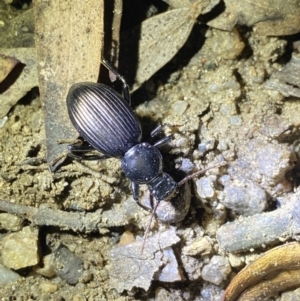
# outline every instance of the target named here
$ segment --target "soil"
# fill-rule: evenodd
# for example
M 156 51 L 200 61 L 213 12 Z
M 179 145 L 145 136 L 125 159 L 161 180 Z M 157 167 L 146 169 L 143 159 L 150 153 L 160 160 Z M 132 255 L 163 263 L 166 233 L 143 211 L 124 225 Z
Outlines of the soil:
M 255 246 L 229 253 L 221 245 L 222 238 L 217 238 L 217 233 L 221 226 L 247 216 L 258 215 L 278 209 L 277 199 L 282 197 L 287 203 L 297 185 L 297 178 L 290 176 L 297 158 L 295 146 L 299 140 L 299 99 L 294 97 L 284 97 L 279 91 L 266 89 L 265 80 L 288 64 L 293 40 L 258 35 L 250 29 L 238 28 L 230 35 L 222 31 L 206 28 L 204 46 L 184 65 L 178 63 L 178 57 L 151 79 L 133 95 L 133 105 L 143 127 L 145 140 L 151 130 L 159 123 L 163 124 L 163 135 L 172 135 L 172 141 L 161 150 L 164 160 L 165 170 L 177 179 L 183 176 L 177 173 L 184 158 L 189 160 L 197 170 L 225 161 L 228 165 L 208 171 L 203 177 L 191 180 L 191 207 L 184 221 L 172 225 L 180 239 L 173 248 L 181 273 L 180 280 L 165 282 L 151 280 L 152 274 L 148 275 L 150 283 L 148 291 L 135 287 L 121 291 L 112 286 L 110 277 L 114 272 L 112 251 L 116 248 L 123 233 L 129 231 L 135 237 L 142 237 L 149 220 L 149 213 L 136 205 L 133 199 L 129 182 L 122 172 L 119 159 L 114 158 L 92 162 L 75 162 L 68 159 L 57 173 L 51 173 L 46 163 L 46 141 L 42 106 L 38 98 L 21 101 L 11 110 L 5 123 L 0 129 L 0 200 L 37 208 L 48 208 L 73 213 L 95 212 L 100 209 L 110 217 L 108 224 L 91 230 L 70 229 L 47 224 L 36 226 L 23 216 L 22 226 L 30 226 L 39 230 L 38 239 L 40 260 L 52 252 L 48 244 L 51 239 L 66 247 L 82 261 L 82 272 L 76 284 L 69 284 L 62 276 L 44 277 L 30 266 L 16 271 L 23 278 L 15 283 L 2 287 L 0 294 L 1 300 L 174 300 L 221 300 L 224 290 L 234 275 L 265 249 Z M 196 240 L 205 237 L 209 242 L 205 253 L 182 252 Z M 235 195 L 228 187 L 251 187 L 252 194 L 245 193 L 240 197 L 247 200 L 246 206 L 234 201 Z M 170 225 L 154 221 L 149 236 L 165 231 Z M 3 228 L 0 237 L 4 237 L 11 232 Z M 207 270 L 206 265 L 215 265 L 219 268 Z M 280 243 L 274 239 L 269 246 Z M 229 266 L 220 270 L 219 264 L 225 265 Z M 279 294 L 272 300 L 281 300 Z M 141 197 L 146 191 L 145 186 L 141 192 Z M 130 265 L 122 268 L 130 270 Z M 119 279 L 125 283 L 128 279 Z

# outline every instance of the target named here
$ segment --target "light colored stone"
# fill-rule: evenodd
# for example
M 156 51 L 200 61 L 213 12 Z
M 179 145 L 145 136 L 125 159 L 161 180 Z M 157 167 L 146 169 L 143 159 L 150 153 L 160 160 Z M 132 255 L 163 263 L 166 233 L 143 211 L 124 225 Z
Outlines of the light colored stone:
M 135 237 L 132 232 L 131 232 L 127 230 L 121 235 L 119 243 L 119 245 L 124 245 L 129 244 L 135 241 Z
M 1 213 L 0 216 L 0 228 L 3 229 L 10 231 L 18 231 L 20 230 L 22 226 L 22 219 L 19 217 L 15 215 L 6 213 Z
M 241 267 L 244 263 L 244 258 L 241 258 L 241 256 L 238 256 L 234 254 L 230 253 L 229 254 L 228 258 L 231 266 L 235 268 Z
M 38 230 L 33 230 L 29 227 L 24 227 L 21 231 L 16 233 L 10 234 L 4 237 L 2 241 L 2 255 L 3 263 L 5 266 L 16 270 L 22 268 L 35 265 L 39 262 L 38 245 Z
M 215 195 L 215 186 L 216 176 L 210 176 L 206 177 L 203 177 L 196 181 L 197 192 L 198 196 L 202 199 L 202 198 L 206 199 L 206 198 L 210 199 L 214 197 Z
M 21 277 L 16 273 L 5 267 L 1 265 L 0 266 L 0 287 L 3 286 L 4 286 L 10 283 L 15 282 Z
M 38 266 L 34 267 L 35 272 L 42 275 L 46 277 L 52 277 L 56 274 L 54 270 L 53 259 L 53 254 L 51 254 L 44 256 L 42 259 L 42 267 Z
M 163 260 L 167 263 L 159 273 L 155 274 L 154 279 L 162 282 L 166 282 L 173 283 L 171 282 L 181 281 L 185 280 L 185 277 L 184 277 L 182 272 L 178 265 L 178 263 L 176 257 L 172 248 L 166 248 L 163 252 Z
M 59 287 L 55 284 L 49 281 L 45 281 L 41 283 L 40 282 L 39 289 L 44 293 L 51 293 L 55 292 L 58 288 Z
M 231 271 L 231 268 L 229 262 L 225 257 L 217 255 L 216 255 L 211 258 L 211 259 L 209 263 L 203 267 L 202 272 L 202 277 L 203 279 L 216 285 L 220 285 L 227 277 Z
M 179 101 L 176 101 L 172 104 L 172 108 L 174 112 L 175 112 L 179 115 L 185 114 L 184 113 L 186 110 L 188 106 L 188 103 L 187 102 L 178 100 Z
M 183 253 L 187 255 L 193 256 L 198 255 L 209 255 L 212 250 L 212 245 L 210 239 L 207 237 L 201 237 L 193 241 L 193 243 L 183 248 Z

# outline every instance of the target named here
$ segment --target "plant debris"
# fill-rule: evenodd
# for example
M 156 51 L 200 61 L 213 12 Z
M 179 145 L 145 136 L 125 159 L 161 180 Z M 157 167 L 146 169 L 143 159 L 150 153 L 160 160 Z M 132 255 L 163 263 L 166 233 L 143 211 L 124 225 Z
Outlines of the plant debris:
M 278 291 L 285 290 L 300 284 L 300 277 L 299 279 L 300 271 L 299 269 L 300 265 L 300 245 L 298 242 L 294 242 L 274 248 L 268 251 L 252 263 L 248 265 L 235 277 L 227 288 L 222 301 L 230 301 L 241 300 L 245 301 L 258 300 L 262 297 L 269 297 L 275 295 Z M 263 279 L 263 283 L 259 282 Z M 251 292 L 247 290 L 250 288 Z
M 75 83 L 85 81 L 89 81 L 96 82 L 99 74 L 102 44 L 103 30 L 103 1 L 94 0 L 87 3 L 83 6 L 80 0 L 74 1 L 52 2 L 47 5 L 41 0 L 37 0 L 34 4 L 36 23 L 36 44 L 40 97 L 44 108 L 47 143 L 47 160 L 51 169 L 55 170 L 57 166 L 62 163 L 61 161 L 53 163 L 65 150 L 65 145 L 56 143 L 59 140 L 74 139 L 79 135 L 72 126 L 67 113 L 66 102 L 66 97 L 70 86 Z
M 216 18 L 207 23 L 208 25 L 219 29 L 230 31 L 233 29 L 236 24 L 252 26 L 262 35 L 269 35 L 276 36 L 289 35 L 297 33 L 300 31 L 300 21 L 299 17 L 300 11 L 299 2 L 291 0 L 286 1 L 278 0 L 264 0 L 263 2 L 259 0 L 252 1 L 244 0 L 240 1 L 230 0 L 225 0 L 225 10 Z

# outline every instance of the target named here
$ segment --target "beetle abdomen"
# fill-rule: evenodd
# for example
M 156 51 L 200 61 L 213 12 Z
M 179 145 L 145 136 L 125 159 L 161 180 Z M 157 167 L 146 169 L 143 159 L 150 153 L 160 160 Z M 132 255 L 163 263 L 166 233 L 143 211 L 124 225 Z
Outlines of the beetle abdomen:
M 139 121 L 126 101 L 114 90 L 106 85 L 86 82 L 73 85 L 70 89 L 67 98 L 67 104 L 69 116 L 74 126 L 83 138 L 96 149 L 102 153 L 114 157 L 123 157 L 126 151 L 131 147 L 140 142 L 142 133 Z

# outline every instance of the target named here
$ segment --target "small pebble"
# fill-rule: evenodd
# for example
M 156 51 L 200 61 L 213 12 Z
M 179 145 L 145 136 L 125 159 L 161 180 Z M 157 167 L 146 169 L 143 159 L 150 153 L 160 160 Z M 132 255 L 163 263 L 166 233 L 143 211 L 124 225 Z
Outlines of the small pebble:
M 184 247 L 182 251 L 183 253 L 184 254 L 192 256 L 199 255 L 207 255 L 211 253 L 212 249 L 212 245 L 210 239 L 207 237 L 201 237 L 195 240 L 194 240 L 192 244 Z
M 54 264 L 53 262 L 54 258 L 53 254 L 51 254 L 44 256 L 42 259 L 42 267 L 37 266 L 35 267 L 34 268 L 35 272 L 49 278 L 54 276 L 56 274 L 54 268 Z
M 52 293 L 56 291 L 57 291 L 58 287 L 57 285 L 49 281 L 45 281 L 41 283 L 40 282 L 39 289 L 44 293 Z
M 11 270 L 1 265 L 0 266 L 0 287 L 4 286 L 10 283 L 15 282 L 19 279 L 20 279 L 20 276 L 18 274 Z
M 229 254 L 228 258 L 231 266 L 235 268 L 241 267 L 244 263 L 240 256 L 238 256 L 232 253 L 229 253 Z
M 82 274 L 80 278 L 80 282 L 83 283 L 88 283 L 93 279 L 93 275 L 90 271 L 86 270 L 82 273 Z
M 182 253 L 180 258 L 185 272 L 188 279 L 188 280 L 192 281 L 200 279 L 201 275 L 201 269 L 203 266 L 203 262 L 198 259 L 200 258 L 195 258 L 191 256 L 188 256 Z
M 202 177 L 198 180 L 196 181 L 197 193 L 200 199 L 202 198 L 206 199 L 206 198 L 210 199 L 214 197 L 215 195 L 215 190 L 214 183 L 216 180 L 216 176 L 210 176 L 206 177 Z
M 75 294 L 72 299 L 72 301 L 87 301 L 88 299 L 84 296 L 83 292 L 82 294 Z
M 190 159 L 186 158 L 183 158 L 181 163 L 181 167 L 180 165 L 179 170 L 180 170 L 186 173 L 187 174 L 191 172 L 194 168 L 195 166 Z
M 127 230 L 121 235 L 119 243 L 119 245 L 124 245 L 129 244 L 135 241 L 135 237 L 133 233 Z
M 154 279 L 163 282 L 167 282 L 171 283 L 173 282 L 185 280 L 185 279 L 181 270 L 178 265 L 178 263 L 176 257 L 172 248 L 167 248 L 163 250 L 163 260 L 168 264 L 166 264 L 158 275 L 155 275 Z
M 8 117 L 6 116 L 2 118 L 0 118 L 0 128 L 2 128 L 5 124 L 8 119 Z M 1 24 L 1 19 L 0 22 L 0 27 L 2 27 Z
M 279 301 L 296 301 L 300 300 L 300 290 L 299 288 L 293 291 L 283 292 L 281 295 L 281 300 Z
M 6 213 L 1 213 L 0 216 L 0 229 L 4 229 L 8 231 L 14 231 L 12 232 L 18 231 L 21 229 L 23 220 L 19 217 L 15 215 Z
M 242 124 L 242 118 L 240 116 L 236 115 L 232 116 L 231 115 L 230 120 L 231 124 L 235 126 L 241 126 Z
M 208 151 L 213 149 L 215 145 L 215 140 L 209 140 L 211 141 L 206 141 L 201 143 L 198 145 L 198 149 L 200 153 L 201 157 L 202 156 Z
M 225 257 L 217 255 L 216 255 L 211 258 L 211 259 L 209 263 L 203 267 L 202 272 L 202 277 L 203 279 L 216 285 L 220 285 L 227 277 L 227 275 L 231 272 L 231 268 L 229 262 Z
M 250 180 L 240 178 L 232 182 L 226 183 L 223 191 L 224 195 L 224 199 L 219 201 L 221 204 L 239 214 L 243 214 L 245 216 L 249 216 L 263 212 L 267 206 L 268 202 L 267 195 L 265 191 L 258 185 Z
M 203 287 L 201 291 L 201 298 L 198 300 L 203 301 L 221 301 L 223 298 L 224 291 L 221 288 L 210 283 L 204 283 Z
M 26 26 L 22 26 L 21 29 L 22 32 L 27 32 L 25 33 L 29 32 L 29 28 Z
M 77 283 L 83 272 L 83 261 L 69 250 L 67 247 L 61 244 L 53 253 L 54 255 L 54 269 L 56 273 L 61 279 L 66 281 L 69 284 L 73 285 Z
M 167 300 L 167 299 L 169 296 L 169 292 L 165 289 L 161 287 L 158 287 L 155 291 L 155 301 L 163 301 Z
M 180 116 L 180 115 L 184 114 L 184 113 L 186 110 L 188 106 L 188 103 L 184 101 L 175 101 L 172 105 L 172 109 L 174 112 Z
M 29 226 L 24 228 L 19 232 L 13 233 L 8 235 L 3 238 L 2 243 L 2 254 L 3 264 L 7 267 L 17 270 L 18 269 L 36 265 L 39 261 L 38 246 L 38 231 L 32 230 Z

